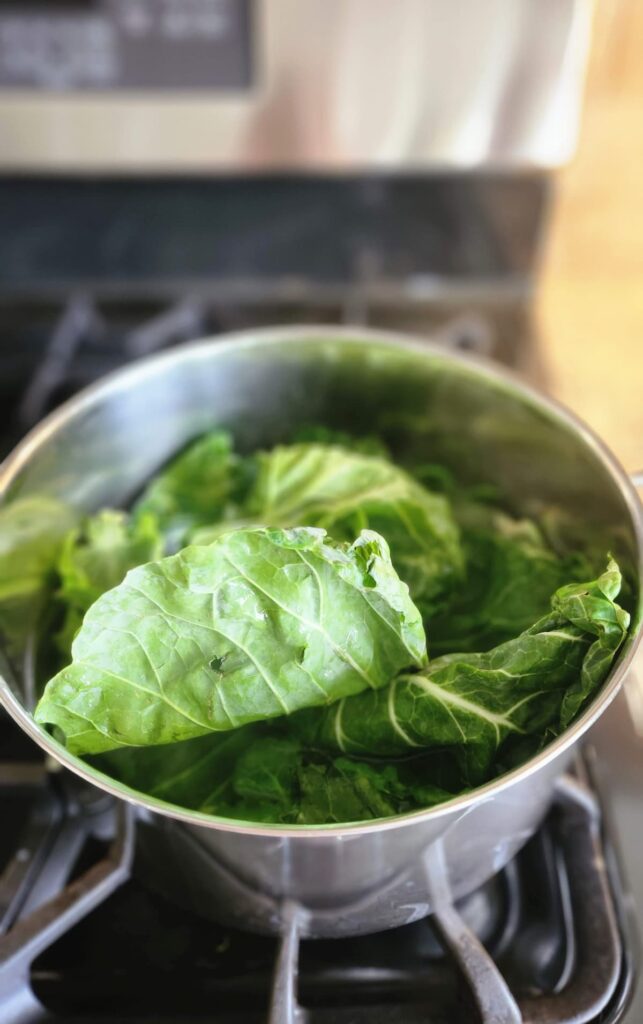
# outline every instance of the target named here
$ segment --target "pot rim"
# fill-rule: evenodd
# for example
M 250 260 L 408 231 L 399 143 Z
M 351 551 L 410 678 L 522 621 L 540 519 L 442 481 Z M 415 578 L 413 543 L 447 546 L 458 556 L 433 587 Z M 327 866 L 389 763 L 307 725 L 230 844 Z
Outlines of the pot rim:
M 69 399 L 32 428 L 0 466 L 0 505 L 16 475 L 57 430 L 85 409 L 118 391 L 130 388 L 149 375 L 175 363 L 207 357 L 211 351 L 237 351 L 293 343 L 316 345 L 331 342 L 404 350 L 454 364 L 518 396 L 532 406 L 539 407 L 577 434 L 601 463 L 620 492 L 628 510 L 637 544 L 639 579 L 643 578 L 643 507 L 633 483 L 612 451 L 582 419 L 561 403 L 526 383 L 519 374 L 482 356 L 453 352 L 436 342 L 416 336 L 364 327 L 310 324 L 250 329 L 201 339 L 137 361 L 133 366 L 117 369 Z M 628 642 L 597 696 L 574 724 L 529 761 L 494 780 L 436 806 L 386 818 L 333 825 L 287 825 L 256 824 L 185 809 L 133 790 L 71 754 L 39 725 L 12 692 L 7 681 L 0 674 L 0 702 L 24 731 L 55 760 L 92 784 L 128 802 L 185 823 L 227 832 L 276 838 L 338 839 L 409 826 L 467 811 L 471 806 L 495 797 L 554 760 L 577 741 L 601 715 L 616 696 L 638 648 L 643 631 L 640 617 Z

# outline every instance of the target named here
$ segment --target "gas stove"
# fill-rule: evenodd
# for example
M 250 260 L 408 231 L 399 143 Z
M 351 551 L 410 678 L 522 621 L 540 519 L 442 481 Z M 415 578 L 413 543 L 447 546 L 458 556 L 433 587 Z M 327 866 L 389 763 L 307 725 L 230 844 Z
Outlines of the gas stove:
M 636 922 L 643 900 L 639 847 L 643 819 L 639 792 L 643 755 L 636 679 L 593 729 L 572 773 L 560 780 L 549 819 L 512 863 L 468 899 L 399 929 L 359 938 L 309 941 L 299 938 L 297 906 L 284 907 L 282 936 L 276 940 L 211 922 L 172 903 L 151 884 L 138 857 L 134 812 L 47 762 L 11 722 L 0 719 L 0 1019 L 5 1024 L 53 1020 L 105 1024 L 269 1021 L 273 1024 L 354 1024 L 484 1022 L 488 1024 L 584 1024 L 643 1020 L 643 994 L 635 988 L 638 965 Z M 530 317 L 530 300 L 548 186 L 539 176 L 422 178 L 232 182 L 0 182 L 0 456 L 45 414 L 78 389 L 132 360 L 193 338 L 258 324 L 293 322 L 359 323 L 405 330 L 501 360 L 546 386 Z

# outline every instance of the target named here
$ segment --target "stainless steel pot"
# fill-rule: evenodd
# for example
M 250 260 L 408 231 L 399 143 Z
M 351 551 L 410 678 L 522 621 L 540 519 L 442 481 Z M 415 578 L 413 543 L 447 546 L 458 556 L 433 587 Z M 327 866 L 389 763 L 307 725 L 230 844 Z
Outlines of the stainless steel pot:
M 287 437 L 298 424 L 314 422 L 382 433 L 396 448 L 409 448 L 456 467 L 460 477 L 495 481 L 527 515 L 550 503 L 618 532 L 630 573 L 640 580 L 643 561 L 641 506 L 629 479 L 603 444 L 576 417 L 495 366 L 449 354 L 427 343 L 366 330 L 309 327 L 260 331 L 187 346 L 119 372 L 73 399 L 32 431 L 0 470 L 0 501 L 35 493 L 58 496 L 81 511 L 128 503 L 155 469 L 190 439 L 220 423 L 230 427 L 242 449 L 268 445 Z M 8 711 L 30 736 L 63 765 L 137 808 L 139 853 L 152 881 L 171 889 L 202 912 L 239 920 L 259 930 L 276 931 L 294 903 L 301 905 L 300 930 L 311 935 L 344 935 L 398 925 L 422 916 L 446 901 L 465 895 L 501 868 L 530 836 L 549 807 L 556 778 L 568 765 L 576 743 L 616 695 L 641 636 L 638 623 L 599 695 L 570 730 L 522 768 L 442 806 L 381 821 L 346 826 L 290 827 L 258 826 L 190 812 L 128 789 L 72 756 L 32 720 L 28 660 L 21 670 L 5 664 L 0 696 Z

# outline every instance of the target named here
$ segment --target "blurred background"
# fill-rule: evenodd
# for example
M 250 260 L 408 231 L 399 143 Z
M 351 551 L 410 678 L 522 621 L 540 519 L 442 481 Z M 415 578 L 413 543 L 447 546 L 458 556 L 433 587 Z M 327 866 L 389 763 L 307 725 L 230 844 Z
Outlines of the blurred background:
M 549 238 L 545 247 L 538 307 L 539 322 L 552 382 L 557 394 L 592 424 L 630 470 L 643 466 L 641 439 L 643 435 L 643 180 L 643 6 L 636 0 L 606 0 L 596 6 L 578 151 L 571 165 L 560 172 Z

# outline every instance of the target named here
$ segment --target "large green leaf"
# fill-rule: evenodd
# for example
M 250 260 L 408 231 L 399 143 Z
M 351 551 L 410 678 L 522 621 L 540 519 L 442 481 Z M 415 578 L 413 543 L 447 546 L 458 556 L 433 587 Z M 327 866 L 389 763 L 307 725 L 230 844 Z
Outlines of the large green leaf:
M 208 546 L 191 546 L 178 554 L 131 570 L 121 584 L 100 597 L 89 610 L 72 645 L 72 663 L 50 681 L 36 710 L 36 720 L 59 728 L 73 753 L 95 753 L 125 745 L 164 744 L 289 713 L 303 707 L 324 704 L 364 689 L 384 686 L 402 667 L 425 662 L 425 639 L 420 616 L 392 566 L 385 540 L 366 530 L 351 546 L 327 542 L 323 530 L 257 528 L 230 532 Z
M 17 653 L 35 627 L 54 578 L 54 566 L 65 534 L 73 527 L 76 515 L 70 507 L 52 498 L 36 495 L 17 499 L 0 507 L 0 630 L 9 649 Z
M 432 662 L 422 674 L 402 674 L 385 689 L 340 700 L 336 706 L 314 713 L 305 710 L 290 723 L 308 744 L 361 756 L 396 757 L 412 754 L 431 747 L 455 747 L 459 753 L 465 783 L 476 784 L 488 775 L 500 744 L 511 734 L 542 734 L 549 728 L 565 727 L 604 679 L 629 626 L 629 615 L 613 602 L 620 589 L 621 576 L 617 564 L 610 560 L 606 572 L 592 583 L 562 587 L 552 598 L 552 612 L 521 635 L 486 653 L 447 655 Z
M 463 559 L 458 530 L 446 498 L 427 490 L 402 469 L 386 459 L 367 455 L 336 446 L 310 443 L 276 447 L 268 452 L 258 453 L 258 477 L 241 510 L 245 520 L 280 527 L 303 525 L 325 528 L 335 540 L 350 541 L 363 529 L 372 529 L 386 537 L 396 570 L 408 585 L 413 599 L 426 613 L 441 596 L 453 588 L 462 576 Z M 193 536 L 196 543 L 205 543 L 222 530 L 216 525 L 213 532 L 206 530 Z
M 162 556 L 163 543 L 155 516 L 143 513 L 135 520 L 131 520 L 126 513 L 114 510 L 103 510 L 67 535 L 63 543 L 57 565 L 60 582 L 58 597 L 64 603 L 66 611 L 63 626 L 57 638 L 58 644 L 63 653 L 69 657 L 71 644 L 85 613 L 98 597 L 120 583 L 129 569 Z

